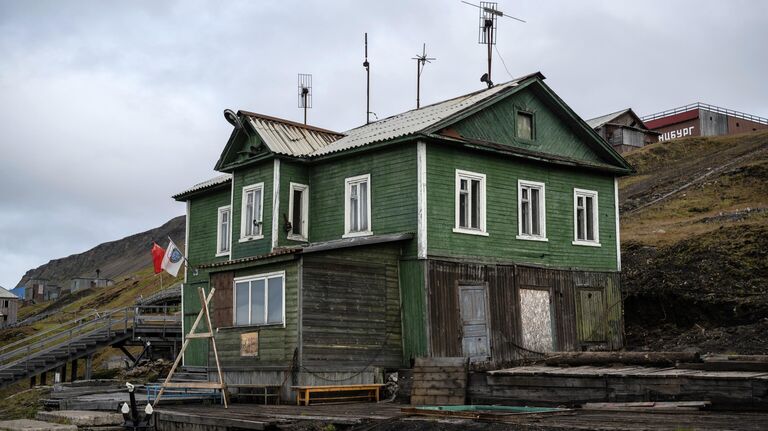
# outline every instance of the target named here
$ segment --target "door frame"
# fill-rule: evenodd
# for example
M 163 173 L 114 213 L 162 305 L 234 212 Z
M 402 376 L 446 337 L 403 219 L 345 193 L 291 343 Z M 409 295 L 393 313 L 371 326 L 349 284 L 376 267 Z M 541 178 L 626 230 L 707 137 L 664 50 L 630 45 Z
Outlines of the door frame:
M 493 346 L 491 334 L 491 319 L 489 299 L 489 285 L 487 281 L 481 281 L 457 280 L 455 286 L 455 292 L 457 311 L 457 315 L 459 322 L 459 330 L 458 337 L 459 350 L 462 354 L 462 356 L 470 358 L 470 362 L 476 362 L 484 360 L 490 360 L 493 356 Z M 464 329 L 463 318 L 461 312 L 461 293 L 462 287 L 477 288 L 482 288 L 484 295 L 484 299 L 486 322 L 486 335 L 488 343 L 488 356 L 482 357 L 470 357 L 465 354 L 463 342 L 464 334 Z

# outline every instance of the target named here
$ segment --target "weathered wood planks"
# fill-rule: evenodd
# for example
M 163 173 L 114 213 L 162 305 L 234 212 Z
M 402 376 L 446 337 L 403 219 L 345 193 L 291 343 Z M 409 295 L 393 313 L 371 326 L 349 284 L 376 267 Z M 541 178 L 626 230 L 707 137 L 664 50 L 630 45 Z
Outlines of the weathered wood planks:
M 467 382 L 467 359 L 462 357 L 452 357 L 450 358 L 416 358 L 414 366 L 411 393 L 411 404 L 416 405 L 465 405 Z

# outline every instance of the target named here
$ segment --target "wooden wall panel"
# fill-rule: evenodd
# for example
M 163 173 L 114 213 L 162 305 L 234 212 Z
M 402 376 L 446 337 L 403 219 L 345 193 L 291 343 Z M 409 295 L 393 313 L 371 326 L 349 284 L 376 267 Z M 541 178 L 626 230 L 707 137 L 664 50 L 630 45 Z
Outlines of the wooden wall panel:
M 233 326 L 233 288 L 234 272 L 230 271 L 229 272 L 215 273 L 211 275 L 211 285 L 215 289 L 211 317 L 214 328 Z

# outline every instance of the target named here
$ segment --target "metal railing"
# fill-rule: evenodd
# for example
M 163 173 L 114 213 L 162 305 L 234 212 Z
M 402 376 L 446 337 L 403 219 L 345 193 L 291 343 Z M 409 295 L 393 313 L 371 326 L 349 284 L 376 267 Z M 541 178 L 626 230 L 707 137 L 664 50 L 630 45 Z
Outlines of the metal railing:
M 766 125 L 768 125 L 768 119 L 758 116 L 742 112 L 707 104 L 700 102 L 695 103 L 648 115 L 641 117 L 641 120 L 645 122 L 681 113 L 690 111 L 694 109 L 702 109 L 711 112 L 723 114 L 734 117 L 747 120 Z
M 54 328 L 40 332 L 0 348 L 0 369 L 15 366 L 23 363 L 26 370 L 30 368 L 30 361 L 37 357 L 66 347 L 67 357 L 72 353 L 72 345 L 91 337 L 101 335 L 100 339 L 107 341 L 118 331 L 125 334 L 132 330 L 131 336 L 135 338 L 137 328 L 152 328 L 160 331 L 164 336 L 170 329 L 179 327 L 181 317 L 177 306 L 130 306 L 107 311 L 90 313 L 85 317 L 67 322 Z

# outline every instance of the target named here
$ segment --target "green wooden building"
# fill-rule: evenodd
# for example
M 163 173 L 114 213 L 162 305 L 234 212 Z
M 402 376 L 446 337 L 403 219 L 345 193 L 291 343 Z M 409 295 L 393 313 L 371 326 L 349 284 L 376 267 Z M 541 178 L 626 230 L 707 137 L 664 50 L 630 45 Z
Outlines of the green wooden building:
M 240 110 L 215 170 L 223 174 L 173 197 L 187 204 L 187 270 L 183 293 L 184 331 L 188 331 L 199 309 L 198 288 L 216 288 L 212 306 L 214 331 L 226 380 L 230 383 L 294 384 L 365 383 L 375 380 L 382 370 L 407 367 L 413 358 L 423 356 L 465 356 L 493 366 L 545 351 L 621 348 L 622 344 L 622 312 L 619 281 L 620 259 L 616 177 L 630 173 L 632 168 L 549 88 L 539 72 L 494 87 L 407 112 L 340 133 Z M 194 340 L 183 358 L 186 366 L 214 365 L 205 340 Z

